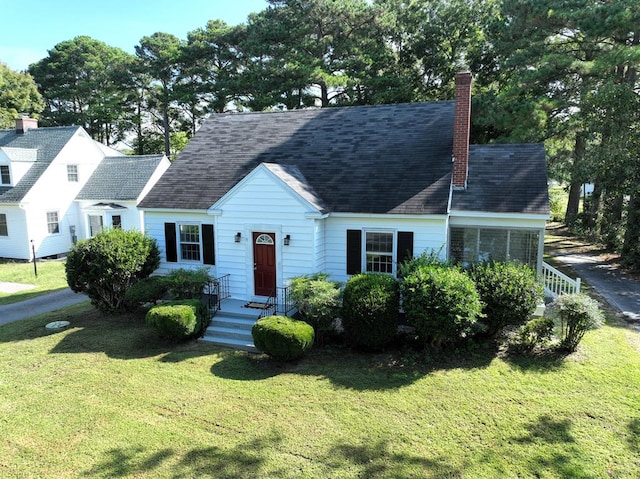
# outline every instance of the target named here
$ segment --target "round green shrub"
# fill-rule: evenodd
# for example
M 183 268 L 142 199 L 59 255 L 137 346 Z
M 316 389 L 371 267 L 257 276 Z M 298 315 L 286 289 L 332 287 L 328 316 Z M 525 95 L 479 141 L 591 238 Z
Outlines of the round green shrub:
M 160 276 L 150 276 L 135 283 L 129 288 L 125 294 L 125 302 L 131 307 L 136 307 L 146 303 L 155 303 L 163 297 L 168 292 L 168 286 L 166 277 Z
M 169 302 L 154 306 L 148 311 L 145 317 L 145 323 L 157 330 L 161 335 L 172 339 L 183 340 L 201 335 L 208 325 L 209 319 L 208 311 L 201 301 L 194 299 Z
M 140 232 L 132 230 L 110 229 L 101 232 L 91 239 L 79 241 L 69 252 L 65 266 L 67 283 L 72 291 L 87 294 L 92 304 L 102 311 L 109 312 L 122 310 L 126 307 L 125 296 L 128 289 L 139 280 L 148 277 L 159 266 L 160 256 L 156 241 Z
M 314 327 L 317 340 L 324 333 L 332 330 L 334 321 L 339 315 L 342 291 L 339 283 L 328 280 L 327 274 L 317 274 L 309 276 L 300 276 L 292 279 L 290 284 L 292 300 L 302 319 Z
M 167 275 L 166 280 L 168 284 L 168 290 L 172 297 L 177 300 L 186 299 L 201 298 L 204 288 L 211 279 L 209 275 L 209 271 L 205 266 L 198 269 L 190 270 L 182 268 L 172 271 Z
M 268 316 L 258 320 L 252 327 L 252 335 L 254 343 L 257 349 L 277 359 L 288 360 L 296 359 L 302 357 L 313 345 L 315 336 L 313 327 L 304 321 L 300 321 L 284 316 Z
M 393 340 L 397 331 L 399 307 L 399 284 L 392 276 L 379 273 L 366 273 L 352 276 L 345 285 L 343 296 L 342 323 L 347 341 L 355 347 L 368 350 L 379 350 Z
M 403 278 L 401 286 L 403 294 L 403 305 L 408 322 L 415 327 L 418 334 L 423 340 L 438 348 L 447 343 L 457 343 L 469 338 L 475 330 L 477 320 L 482 314 L 482 304 L 478 293 L 472 280 L 456 267 L 432 265 L 419 267 Z
M 543 346 L 550 342 L 553 336 L 554 324 L 552 319 L 544 317 L 535 318 L 527 322 L 518 329 L 511 342 L 511 346 L 517 351 L 524 352 L 532 352 L 536 346 Z
M 543 299 L 543 287 L 537 279 L 534 271 L 527 265 L 514 262 L 488 262 L 474 264 L 468 271 L 484 304 L 483 311 L 484 317 L 480 320 L 486 327 L 485 333 L 489 336 L 495 336 L 506 326 L 519 326 L 524 324 L 528 321 L 538 305 Z
M 576 350 L 580 342 L 588 330 L 598 328 L 603 324 L 604 316 L 601 310 L 598 302 L 587 295 L 582 293 L 570 294 L 562 295 L 555 299 L 547 309 L 545 313 L 547 317 L 553 319 L 560 330 L 560 347 L 565 350 L 572 352 Z

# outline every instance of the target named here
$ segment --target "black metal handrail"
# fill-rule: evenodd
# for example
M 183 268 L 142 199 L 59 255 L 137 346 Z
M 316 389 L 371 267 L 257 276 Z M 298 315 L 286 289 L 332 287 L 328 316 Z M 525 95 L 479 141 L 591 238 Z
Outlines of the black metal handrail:
M 272 291 L 266 302 L 266 306 L 260 314 L 259 318 L 277 314 L 280 313 L 285 315 L 294 309 L 290 287 L 275 287 Z
M 210 280 L 207 287 L 208 302 L 208 306 L 211 311 L 214 316 L 216 312 L 221 309 L 221 301 L 230 297 L 229 274 L 228 274 L 221 277 Z

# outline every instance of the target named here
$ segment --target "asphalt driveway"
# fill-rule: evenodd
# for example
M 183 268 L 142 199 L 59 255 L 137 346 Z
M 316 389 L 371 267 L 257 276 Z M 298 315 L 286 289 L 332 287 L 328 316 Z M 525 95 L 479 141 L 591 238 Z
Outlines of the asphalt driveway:
M 20 302 L 7 305 L 0 306 L 0 325 L 48 312 L 54 311 L 69 306 L 80 303 L 84 301 L 88 301 L 88 297 L 83 294 L 78 294 L 73 292 L 68 288 L 50 293 Z

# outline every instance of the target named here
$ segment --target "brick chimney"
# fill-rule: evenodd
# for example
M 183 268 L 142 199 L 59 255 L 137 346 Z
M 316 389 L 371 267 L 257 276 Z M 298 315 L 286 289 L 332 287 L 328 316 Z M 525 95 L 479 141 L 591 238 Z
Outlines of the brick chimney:
M 33 118 L 25 117 L 21 117 L 16 119 L 16 134 L 24 134 L 27 130 L 34 129 L 38 129 L 38 120 Z
M 472 76 L 470 72 L 458 72 L 455 77 L 455 99 L 454 120 L 453 143 L 453 185 L 454 189 L 465 189 L 467 182 L 469 149 L 470 129 L 471 97 Z

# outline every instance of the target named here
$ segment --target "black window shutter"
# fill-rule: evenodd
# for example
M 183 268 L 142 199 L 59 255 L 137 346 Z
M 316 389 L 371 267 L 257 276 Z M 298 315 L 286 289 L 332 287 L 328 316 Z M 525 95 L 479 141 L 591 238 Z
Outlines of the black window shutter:
M 413 232 L 403 232 L 399 231 L 397 241 L 397 263 L 400 264 L 405 261 L 411 259 L 413 255 Z
M 203 263 L 210 265 L 215 265 L 214 233 L 213 224 L 203 224 L 202 227 L 203 251 Z
M 347 230 L 347 243 L 346 247 L 347 253 L 347 262 L 346 273 L 350 275 L 361 273 L 362 257 L 362 230 Z
M 165 235 L 165 248 L 166 258 L 167 262 L 177 262 L 177 253 L 176 230 L 176 223 L 164 223 Z

